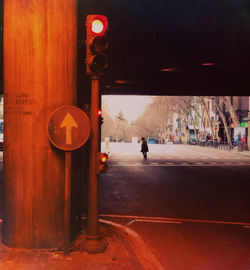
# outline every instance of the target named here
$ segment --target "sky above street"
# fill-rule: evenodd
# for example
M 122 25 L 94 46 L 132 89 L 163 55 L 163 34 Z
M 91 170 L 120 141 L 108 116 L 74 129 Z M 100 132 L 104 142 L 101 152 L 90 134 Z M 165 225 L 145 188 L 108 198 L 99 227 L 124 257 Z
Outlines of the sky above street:
M 146 96 L 124 95 L 104 95 L 103 97 L 102 95 L 102 100 L 106 105 L 111 117 L 113 118 L 118 115 L 121 110 L 123 114 L 125 119 L 129 122 L 136 120 L 143 112 L 147 104 L 151 103 L 154 97 L 150 96 Z

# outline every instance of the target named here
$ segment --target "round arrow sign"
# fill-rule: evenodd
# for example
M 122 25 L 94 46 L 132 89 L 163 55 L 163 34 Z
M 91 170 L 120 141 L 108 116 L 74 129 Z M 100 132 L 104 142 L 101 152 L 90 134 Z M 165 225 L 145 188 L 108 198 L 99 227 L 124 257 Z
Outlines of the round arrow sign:
M 85 112 L 76 107 L 72 106 L 63 106 L 54 111 L 49 119 L 48 126 L 48 136 L 51 143 L 56 147 L 62 150 L 67 151 L 71 151 L 79 148 L 86 143 L 89 137 L 90 133 L 90 124 L 89 119 Z

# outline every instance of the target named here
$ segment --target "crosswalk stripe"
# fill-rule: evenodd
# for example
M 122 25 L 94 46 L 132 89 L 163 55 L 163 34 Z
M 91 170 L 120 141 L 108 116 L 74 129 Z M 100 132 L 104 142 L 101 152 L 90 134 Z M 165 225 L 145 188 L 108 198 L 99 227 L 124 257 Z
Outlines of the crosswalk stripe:
M 250 163 L 246 163 L 242 162 L 241 163 L 229 162 L 218 163 L 214 162 L 205 163 L 201 162 L 191 163 L 184 162 L 178 163 L 171 162 L 163 163 L 137 163 L 139 162 L 131 164 L 125 163 L 109 164 L 109 167 L 117 167 L 121 166 L 126 167 L 133 167 L 144 166 L 151 167 L 149 166 L 155 167 L 180 166 L 208 166 L 206 167 L 213 166 L 217 166 L 215 167 L 222 166 L 250 166 Z

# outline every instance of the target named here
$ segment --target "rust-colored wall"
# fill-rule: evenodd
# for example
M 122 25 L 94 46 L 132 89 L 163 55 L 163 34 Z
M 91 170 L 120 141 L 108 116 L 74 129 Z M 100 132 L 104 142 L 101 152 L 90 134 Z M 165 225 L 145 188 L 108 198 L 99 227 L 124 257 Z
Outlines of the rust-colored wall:
M 45 0 L 41 1 L 21 0 L 5 0 L 4 7 L 4 92 L 5 110 L 4 177 L 3 242 L 10 246 L 30 248 L 62 248 L 63 233 L 64 185 L 64 153 L 53 148 L 50 144 L 47 137 L 47 122 L 50 115 L 56 108 L 65 105 L 76 105 L 76 99 L 76 0 Z

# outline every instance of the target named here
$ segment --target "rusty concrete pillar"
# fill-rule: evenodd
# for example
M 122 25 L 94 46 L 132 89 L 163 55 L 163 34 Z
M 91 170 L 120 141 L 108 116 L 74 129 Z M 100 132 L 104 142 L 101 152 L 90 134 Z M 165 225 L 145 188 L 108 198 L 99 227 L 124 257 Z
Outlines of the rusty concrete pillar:
M 57 108 L 64 105 L 76 105 L 76 52 L 77 24 L 76 20 L 77 8 L 76 0 L 45 0 L 41 1 L 23 0 L 4 0 L 4 108 L 5 112 L 4 119 L 5 126 L 4 147 L 4 176 L 3 243 L 13 247 L 36 248 L 59 248 L 63 246 L 64 181 L 64 154 L 50 145 L 47 136 L 47 122 L 51 113 Z

